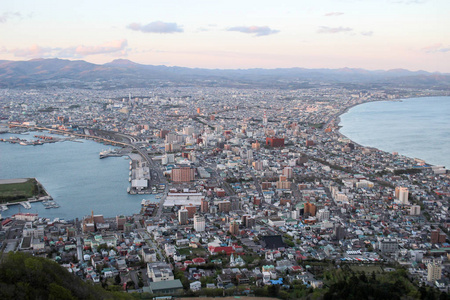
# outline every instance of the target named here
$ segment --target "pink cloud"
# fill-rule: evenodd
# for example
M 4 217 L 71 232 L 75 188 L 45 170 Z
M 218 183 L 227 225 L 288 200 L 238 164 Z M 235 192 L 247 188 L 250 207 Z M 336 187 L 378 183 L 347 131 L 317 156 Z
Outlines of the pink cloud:
M 279 32 L 279 30 L 274 30 L 267 26 L 235 26 L 237 27 L 232 27 L 226 30 L 229 31 L 235 31 L 243 33 L 251 34 L 255 34 L 255 36 L 263 36 L 268 35 L 275 34 Z
M 443 53 L 450 52 L 450 47 L 444 47 L 442 43 L 438 43 L 422 48 L 422 52 L 423 51 L 427 53 Z
M 47 57 L 53 57 L 76 58 L 93 55 L 104 54 L 113 54 L 123 56 L 127 54 L 127 48 L 128 44 L 126 39 L 119 40 L 110 42 L 95 46 L 88 46 L 82 45 L 64 48 L 60 48 L 42 47 L 36 44 L 33 45 L 27 48 L 18 48 L 10 50 L 6 49 L 2 52 L 12 53 L 17 57 L 30 57 L 34 58 Z
M 348 27 L 334 27 L 320 26 L 317 32 L 319 33 L 332 34 L 344 32 L 348 32 L 353 31 L 353 29 Z
M 333 16 L 340 16 L 344 14 L 343 12 L 330 12 L 328 13 L 327 13 L 323 16 L 328 16 L 326 17 Z

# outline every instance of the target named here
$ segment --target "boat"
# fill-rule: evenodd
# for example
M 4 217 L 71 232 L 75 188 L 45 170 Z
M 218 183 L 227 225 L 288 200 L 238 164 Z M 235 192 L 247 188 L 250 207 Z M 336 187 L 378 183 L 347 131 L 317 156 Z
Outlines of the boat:
M 113 152 L 113 150 L 109 149 L 108 150 L 104 150 L 99 153 L 100 160 L 101 159 L 107 157 L 109 157 L 107 156 Z
M 7 205 L 2 205 L 1 208 L 2 211 L 5 211 L 9 209 Z

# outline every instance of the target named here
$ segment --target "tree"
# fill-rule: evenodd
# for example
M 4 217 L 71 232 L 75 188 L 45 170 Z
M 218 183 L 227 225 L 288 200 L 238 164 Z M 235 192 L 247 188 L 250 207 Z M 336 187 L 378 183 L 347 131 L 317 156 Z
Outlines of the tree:
M 120 285 L 121 283 L 121 279 L 120 274 L 117 274 L 115 277 L 115 283 L 116 285 Z

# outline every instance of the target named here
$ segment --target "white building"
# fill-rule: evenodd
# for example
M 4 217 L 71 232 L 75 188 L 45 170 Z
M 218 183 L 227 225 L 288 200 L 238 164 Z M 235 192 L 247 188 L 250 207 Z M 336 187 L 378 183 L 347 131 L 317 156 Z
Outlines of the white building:
M 442 273 L 442 266 L 440 262 L 435 260 L 436 261 L 431 262 L 427 264 L 427 281 L 432 282 L 441 279 Z
M 205 231 L 205 218 L 202 216 L 197 214 L 195 215 L 194 216 L 194 228 L 196 232 L 201 232 Z

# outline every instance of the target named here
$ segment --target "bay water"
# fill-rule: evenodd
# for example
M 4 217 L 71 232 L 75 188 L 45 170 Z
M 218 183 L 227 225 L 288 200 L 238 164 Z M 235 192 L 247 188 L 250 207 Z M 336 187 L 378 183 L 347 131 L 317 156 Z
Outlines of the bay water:
M 354 107 L 340 117 L 341 133 L 360 145 L 372 147 L 388 152 L 397 152 L 401 155 L 413 158 L 420 158 L 433 165 L 442 165 L 450 169 L 450 97 L 422 97 L 416 98 L 402 99 L 398 101 L 381 101 L 365 103 Z
M 129 161 L 123 157 L 111 157 L 100 159 L 99 152 L 106 149 L 115 148 L 89 140 L 80 139 L 76 141 L 66 141 L 34 146 L 26 146 L 0 142 L 0 179 L 23 178 L 36 178 L 60 206 L 59 208 L 46 209 L 41 202 L 31 203 L 32 209 L 26 210 L 20 205 L 11 205 L 8 210 L 1 213 L 4 218 L 20 211 L 26 213 L 38 213 L 40 217 L 58 218 L 69 220 L 90 215 L 92 210 L 96 214 L 102 214 L 106 217 L 114 217 L 121 214 L 128 215 L 139 212 L 142 199 L 154 199 L 156 195 L 131 195 L 127 193 L 127 189 L 130 185 L 129 180 Z M 0 138 L 7 139 L 11 137 L 17 137 L 21 139 L 35 140 L 34 134 L 50 136 L 52 134 L 40 132 L 31 132 L 27 134 L 1 134 Z

